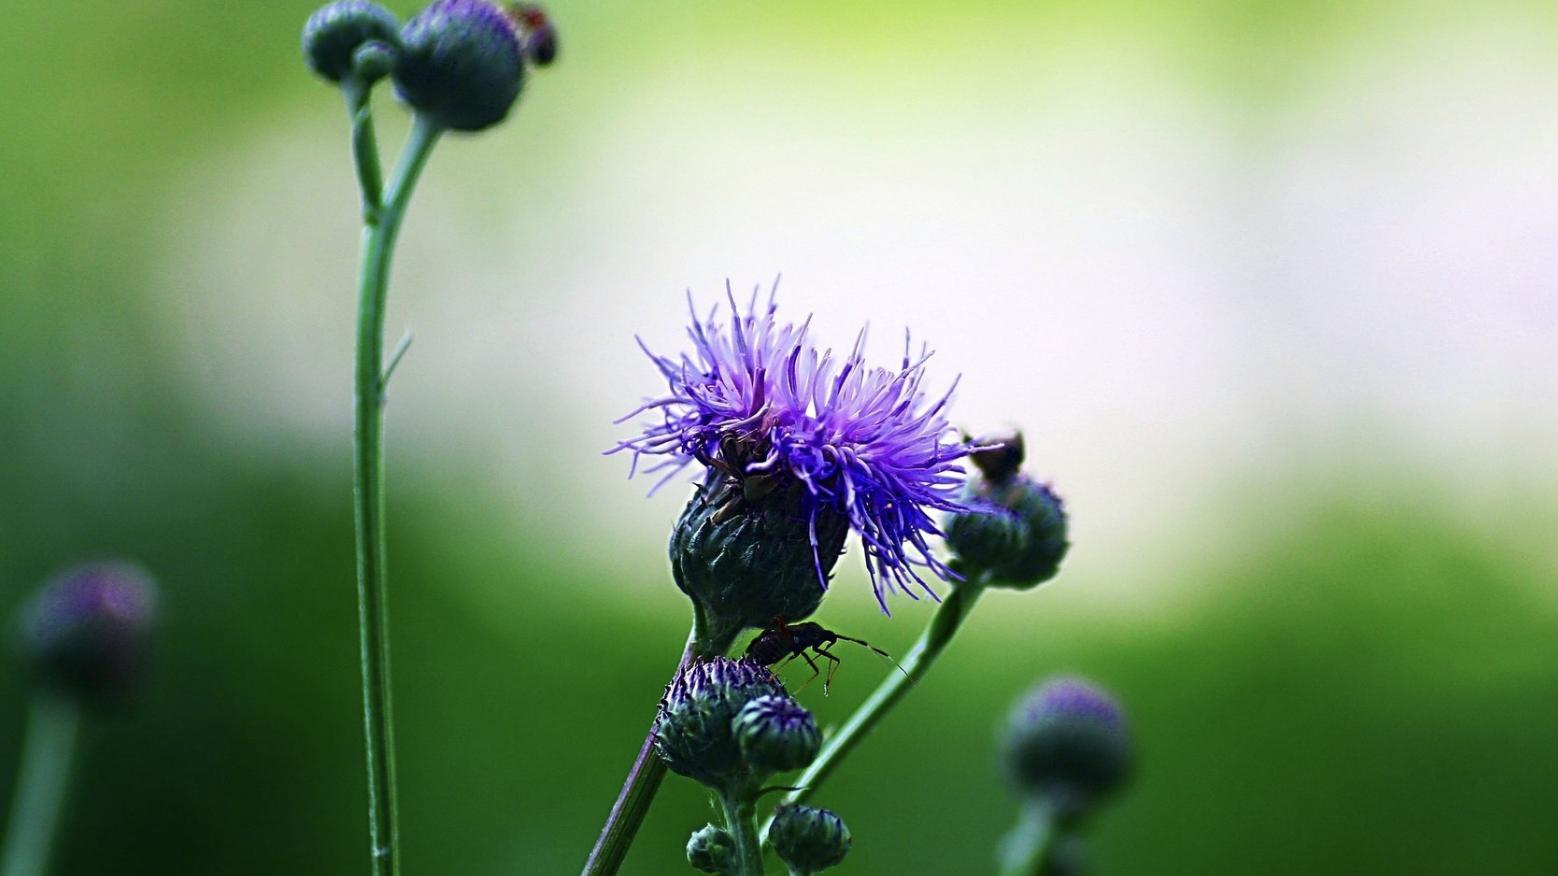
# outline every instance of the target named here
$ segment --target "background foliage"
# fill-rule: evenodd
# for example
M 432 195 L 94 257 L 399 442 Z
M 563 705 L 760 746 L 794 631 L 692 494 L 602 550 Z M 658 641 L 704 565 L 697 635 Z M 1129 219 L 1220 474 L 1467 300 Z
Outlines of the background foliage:
M 1026 684 L 1057 669 L 1082 672 L 1116 689 L 1130 708 L 1143 750 L 1140 781 L 1096 826 L 1100 873 L 1557 873 L 1558 574 L 1553 341 L 1558 340 L 1558 22 L 1547 3 L 1121 3 L 557 4 L 565 62 L 533 80 L 515 122 L 496 135 L 443 147 L 409 220 L 391 320 L 419 330 L 390 405 L 392 584 L 407 866 L 414 872 L 570 872 L 582 861 L 678 653 L 687 619 L 662 557 L 679 490 L 646 503 L 610 459 L 611 418 L 652 388 L 630 333 L 674 344 L 682 288 L 789 273 L 791 311 L 814 311 L 837 342 L 862 318 L 930 334 L 943 376 L 963 371 L 970 428 L 1023 422 L 1037 469 L 1057 476 L 1078 520 L 1070 567 L 1037 595 L 992 594 L 936 673 L 821 795 L 856 833 L 847 873 L 953 873 L 987 860 L 1013 814 L 992 763 L 995 722 Z M 353 873 L 365 865 L 349 501 L 349 389 L 355 202 L 337 98 L 304 73 L 295 41 L 309 3 L 201 4 L 148 0 L 87 10 L 13 3 L 0 44 L 7 113 L 0 144 L 0 610 L 67 561 L 125 554 L 158 573 L 166 592 L 156 675 L 139 707 L 89 728 L 60 873 Z M 851 558 L 821 619 L 902 654 L 930 609 L 907 601 L 880 618 Z M 700 791 L 673 781 L 628 864 L 630 873 L 682 873 L 680 843 L 707 815 Z M 866 653 L 848 656 L 831 699 L 805 691 L 821 720 L 840 720 L 886 668 Z M 11 675 L 0 677 L 0 783 L 8 785 L 24 696 Z

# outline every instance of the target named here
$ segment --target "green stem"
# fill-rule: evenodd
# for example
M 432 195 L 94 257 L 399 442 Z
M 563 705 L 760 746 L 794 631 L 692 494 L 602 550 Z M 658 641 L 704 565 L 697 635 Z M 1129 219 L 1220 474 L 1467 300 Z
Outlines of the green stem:
M 371 88 L 349 75 L 341 84 L 343 94 L 346 100 L 352 128 L 352 147 L 362 200 L 363 219 L 366 224 L 374 224 L 377 220 L 382 194 L 382 175 L 370 100 Z
M 795 782 L 796 790 L 787 793 L 784 804 L 803 804 L 850 752 L 923 677 L 951 640 L 985 588 L 982 580 L 970 580 L 957 585 L 940 605 L 917 643 L 902 663 L 902 672 L 889 674 L 864 703 L 858 707 L 841 729 L 828 740 L 815 760 Z M 761 831 L 762 840 L 766 844 L 773 821 L 771 817 Z
M 6 829 L 4 858 L 0 868 L 0 876 L 42 876 L 46 873 L 56 827 L 66 792 L 79 721 L 78 707 L 75 702 L 40 694 L 33 701 L 23 742 L 13 801 Z
M 757 833 L 754 815 L 754 806 L 751 800 L 742 801 L 721 793 L 719 799 L 725 816 L 726 828 L 735 841 L 738 868 L 732 876 L 764 876 L 762 846 Z
M 1003 843 L 1001 876 L 1043 876 L 1049 853 L 1059 833 L 1055 809 L 1042 801 L 1033 801 L 1026 804 L 1019 822 Z
M 355 147 L 374 142 L 371 134 L 352 138 L 365 200 L 358 316 L 355 398 L 354 478 L 360 642 L 369 799 L 371 873 L 375 876 L 394 876 L 399 873 L 398 811 L 392 715 L 386 567 L 383 431 L 383 325 L 388 276 L 395 244 L 411 193 L 443 129 L 418 116 L 382 205 L 369 203 L 370 182 L 377 175 L 377 154 L 371 155 L 372 173 L 362 170 L 370 159 Z
M 617 873 L 659 789 L 668 768 L 654 751 L 655 734 L 652 723 L 582 871 L 582 876 L 610 876 Z M 694 624 L 676 672 L 680 673 L 691 661 L 725 655 L 740 630 L 713 630 L 695 603 L 694 610 Z

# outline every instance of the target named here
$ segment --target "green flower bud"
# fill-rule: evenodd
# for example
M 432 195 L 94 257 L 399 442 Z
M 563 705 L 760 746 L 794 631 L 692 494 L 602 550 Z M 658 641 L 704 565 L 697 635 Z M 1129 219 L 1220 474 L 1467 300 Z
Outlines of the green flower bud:
M 817 609 L 825 592 L 822 582 L 836 565 L 849 531 L 848 520 L 825 506 L 816 509 L 816 549 L 812 544 L 813 529 L 801 507 L 802 485 L 762 494 L 760 478 L 748 477 L 739 485 L 725 481 L 712 472 L 685 507 L 671 535 L 670 554 L 673 574 L 679 588 L 695 602 L 713 627 L 732 633 L 746 627 L 765 628 L 778 616 L 790 622 L 804 619 Z
M 846 825 L 836 814 L 828 810 L 801 805 L 784 805 L 777 809 L 768 837 L 778 857 L 794 871 L 804 874 L 811 874 L 837 865 L 842 862 L 852 845 L 852 838 Z
M 1022 794 L 1047 801 L 1068 816 L 1081 814 L 1123 786 L 1131 771 L 1134 753 L 1121 708 L 1110 695 L 1091 684 L 1077 679 L 1057 678 L 1038 687 L 1011 712 L 1001 749 L 1009 778 Z
M 978 476 L 968 478 L 963 502 L 974 510 L 949 515 L 944 526 L 947 543 L 957 555 L 963 573 L 971 577 L 988 572 L 988 585 L 1026 590 L 1054 577 L 1070 545 L 1067 539 L 1067 518 L 1062 501 L 1049 487 L 1021 474 L 1014 474 L 997 481 Z
M 520 93 L 524 72 L 520 39 L 510 18 L 488 0 L 437 0 L 408 23 L 402 32 L 403 54 L 394 74 L 397 91 L 405 102 L 433 122 L 451 130 L 478 131 L 503 121 Z
M 354 55 L 365 43 L 378 42 L 393 51 L 400 45 L 399 21 L 389 10 L 367 0 L 338 0 L 317 10 L 306 22 L 302 36 L 303 51 L 309 67 L 322 77 L 333 82 L 339 82 L 354 70 Z
M 390 75 L 398 61 L 399 49 L 387 43 L 374 40 L 363 43 L 353 53 L 353 73 L 361 83 L 370 85 Z
M 668 688 L 655 723 L 655 749 L 671 770 L 723 793 L 739 793 L 748 788 L 754 777 L 744 759 L 732 725 L 747 703 L 764 696 L 783 696 L 783 686 L 768 668 L 749 660 L 736 660 L 722 657 L 693 663 L 681 670 Z
M 712 824 L 706 824 L 704 827 L 694 832 L 689 839 L 686 848 L 687 861 L 693 868 L 705 873 L 726 874 L 734 872 L 736 864 L 736 851 L 734 839 L 727 831 Z
M 785 772 L 808 766 L 819 752 L 822 742 L 821 733 L 811 713 L 789 696 L 761 696 L 745 705 L 735 719 L 734 731 L 741 751 L 747 764 L 754 769 L 768 773 Z

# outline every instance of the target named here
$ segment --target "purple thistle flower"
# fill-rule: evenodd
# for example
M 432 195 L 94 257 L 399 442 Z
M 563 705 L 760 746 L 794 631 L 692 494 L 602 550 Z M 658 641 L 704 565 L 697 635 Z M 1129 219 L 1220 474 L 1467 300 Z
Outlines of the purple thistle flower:
M 635 472 L 640 455 L 667 457 L 646 471 L 668 470 L 655 489 L 695 461 L 706 466 L 706 483 L 735 482 L 748 499 L 795 485 L 802 487 L 801 512 L 809 529 L 819 585 L 826 589 L 825 559 L 817 555 L 819 514 L 838 513 L 861 538 L 877 599 L 886 613 L 886 591 L 896 589 L 918 599 L 909 582 L 938 598 L 914 568 L 923 566 L 947 581 L 958 576 L 933 554 L 928 537 L 942 535 L 930 512 L 968 510 L 958 497 L 963 471 L 957 462 L 976 448 L 959 441 L 944 416 L 954 388 L 932 401 L 922 389 L 928 348 L 913 357 L 906 333 L 904 355 L 897 370 L 867 366 L 863 353 L 867 333 L 863 328 L 847 356 L 817 350 L 809 335 L 810 323 L 779 323 L 772 292 L 766 308 L 759 310 L 756 290 L 744 314 L 726 286 L 732 314 L 723 319 L 716 308 L 701 321 L 694 310 L 688 334 L 694 349 L 675 358 L 658 355 L 639 342 L 667 382 L 668 393 L 649 400 L 618 423 L 650 410 L 659 415 L 637 436 L 611 450 L 632 452 Z

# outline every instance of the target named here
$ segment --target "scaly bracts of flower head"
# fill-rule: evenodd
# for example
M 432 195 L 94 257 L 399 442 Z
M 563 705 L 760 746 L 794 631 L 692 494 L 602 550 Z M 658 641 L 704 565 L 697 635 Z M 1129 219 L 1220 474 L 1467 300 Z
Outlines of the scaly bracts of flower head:
M 641 435 L 620 443 L 614 450 L 640 455 L 666 457 L 647 471 L 670 470 L 661 483 L 696 461 L 707 468 L 707 482 L 735 483 L 749 500 L 799 485 L 802 514 L 813 529 L 820 513 L 837 513 L 860 535 L 878 601 L 886 612 L 886 591 L 896 589 L 917 598 L 911 583 L 936 596 L 914 568 L 924 567 L 945 580 L 957 575 L 933 554 L 928 538 L 941 535 L 931 511 L 965 509 L 957 494 L 964 475 L 959 463 L 974 447 L 959 440 L 945 418 L 953 390 L 934 398 L 923 390 L 928 349 L 913 355 L 906 335 L 904 356 L 896 370 L 866 365 L 864 329 L 846 356 L 817 348 L 810 338 L 810 320 L 799 324 L 779 322 L 772 292 L 765 307 L 759 305 L 756 291 L 744 312 L 726 288 L 732 314 L 722 318 L 717 308 L 701 320 L 694 311 L 688 333 L 693 349 L 675 358 L 645 350 L 667 383 L 667 391 L 623 418 L 655 413 Z M 817 559 L 818 584 L 826 588 L 825 559 Z

